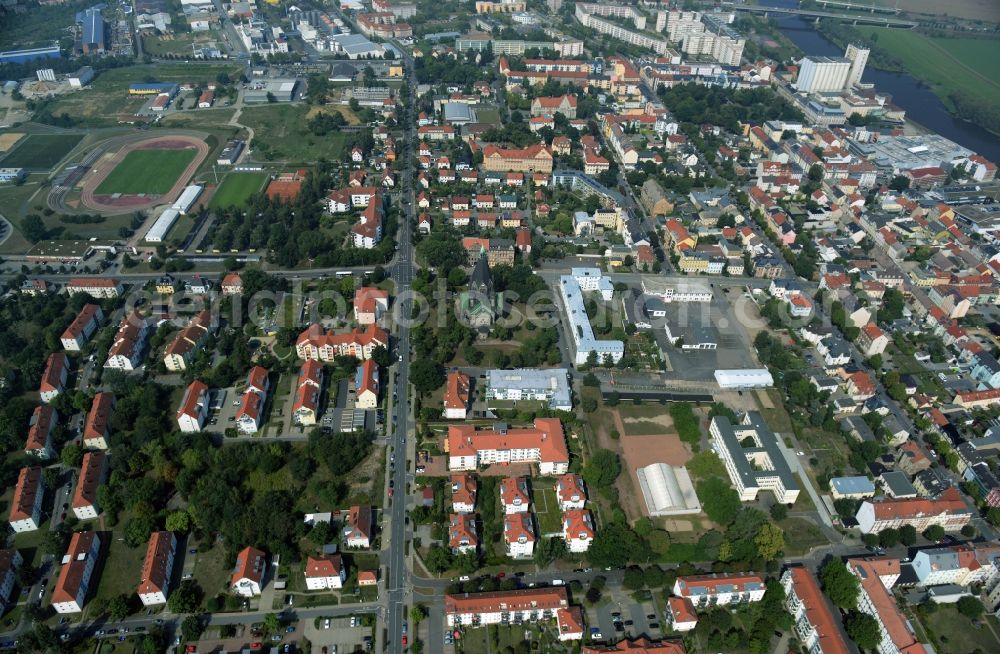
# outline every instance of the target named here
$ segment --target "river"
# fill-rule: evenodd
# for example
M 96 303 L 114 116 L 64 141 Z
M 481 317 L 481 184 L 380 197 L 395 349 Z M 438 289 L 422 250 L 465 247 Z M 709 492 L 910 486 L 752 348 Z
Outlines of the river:
M 894 103 L 904 109 L 909 119 L 995 162 L 1000 162 L 1000 137 L 950 114 L 941 101 L 929 88 L 920 85 L 917 80 L 907 74 L 882 71 L 874 68 L 870 61 L 861 81 L 873 84 L 879 91 L 891 94 Z M 843 56 L 843 50 L 815 30 L 811 21 L 795 17 L 785 17 L 778 19 L 779 30 L 807 55 Z M 780 7 L 798 7 L 797 0 L 759 0 L 759 4 Z

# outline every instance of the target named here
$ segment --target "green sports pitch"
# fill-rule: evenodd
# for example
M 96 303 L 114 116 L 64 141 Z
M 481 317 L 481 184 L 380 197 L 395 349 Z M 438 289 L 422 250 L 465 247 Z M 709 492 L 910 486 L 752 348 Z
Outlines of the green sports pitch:
M 22 139 L 20 143 L 0 161 L 0 166 L 42 171 L 51 169 L 63 159 L 83 138 L 83 134 L 29 134 L 26 138 Z
M 264 181 L 267 177 L 266 173 L 231 173 L 225 177 L 213 196 L 209 204 L 209 208 L 223 208 L 233 206 L 242 206 L 252 194 L 260 191 Z
M 132 195 L 148 194 L 153 195 L 166 193 L 174 186 L 178 178 L 192 161 L 197 153 L 195 149 L 184 149 L 170 150 L 135 150 L 127 153 L 125 157 L 100 184 L 94 193 L 101 195 L 111 195 L 115 194 Z

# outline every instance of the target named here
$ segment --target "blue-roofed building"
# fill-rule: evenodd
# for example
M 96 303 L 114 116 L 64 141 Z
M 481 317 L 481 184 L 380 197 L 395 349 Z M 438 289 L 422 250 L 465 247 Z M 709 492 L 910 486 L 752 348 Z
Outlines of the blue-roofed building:
M 82 27 L 81 47 L 85 54 L 99 54 L 104 52 L 106 44 L 105 39 L 106 28 L 104 20 L 99 8 L 95 7 L 85 11 L 83 16 Z
M 859 499 L 874 496 L 876 491 L 874 483 L 865 476 L 852 476 L 850 477 L 838 477 L 830 479 L 830 484 L 831 496 L 835 499 Z
M 63 56 L 57 43 L 51 46 L 30 49 L 16 50 L 0 52 L 0 64 L 11 63 L 24 63 L 30 61 L 41 59 L 57 59 Z

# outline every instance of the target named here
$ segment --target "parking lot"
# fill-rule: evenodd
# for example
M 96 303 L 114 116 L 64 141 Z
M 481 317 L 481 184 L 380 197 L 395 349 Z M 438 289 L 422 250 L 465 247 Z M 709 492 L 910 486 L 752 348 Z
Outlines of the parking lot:
M 314 620 L 304 620 L 304 635 L 310 640 L 314 654 L 318 654 L 323 647 L 327 647 L 327 654 L 341 654 L 357 651 L 359 647 L 363 650 L 370 651 L 374 641 L 373 628 L 361 626 L 359 617 L 355 627 L 351 626 L 352 617 L 319 618 L 317 627 Z M 366 636 L 371 640 L 365 641 Z
M 621 592 L 613 595 L 610 601 L 588 610 L 588 624 L 592 627 L 596 626 L 600 629 L 601 639 L 608 642 L 615 642 L 623 636 L 634 637 L 645 635 L 654 639 L 664 636 L 662 611 L 656 607 L 652 601 L 637 602 L 625 593 Z M 616 630 L 616 622 L 621 629 Z

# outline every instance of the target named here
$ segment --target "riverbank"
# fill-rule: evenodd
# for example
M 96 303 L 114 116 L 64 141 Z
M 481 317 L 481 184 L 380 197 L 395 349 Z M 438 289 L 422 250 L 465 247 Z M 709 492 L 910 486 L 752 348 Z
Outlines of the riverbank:
M 996 74 L 995 58 L 1000 52 L 1000 45 L 995 41 L 953 38 L 932 38 L 913 30 L 901 30 L 823 22 L 816 29 L 822 36 L 841 47 L 845 47 L 847 43 L 860 41 L 868 44 L 873 49 L 867 65 L 887 72 L 908 74 L 939 98 L 948 112 L 993 134 L 1000 135 L 1000 76 Z

